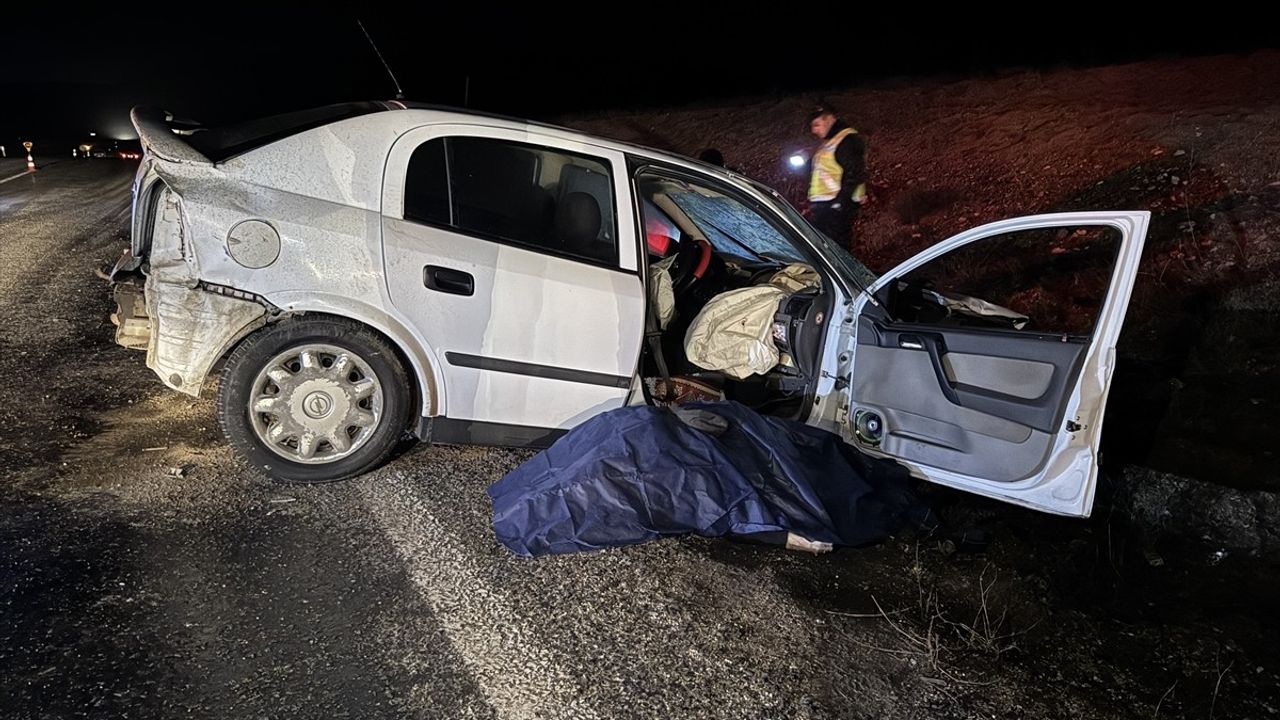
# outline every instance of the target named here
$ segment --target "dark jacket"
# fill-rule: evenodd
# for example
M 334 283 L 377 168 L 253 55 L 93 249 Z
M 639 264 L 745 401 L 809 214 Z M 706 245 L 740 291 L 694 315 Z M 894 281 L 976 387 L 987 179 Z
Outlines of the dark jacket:
M 835 156 L 843 171 L 839 200 L 851 200 L 857 187 L 867 181 L 866 162 L 865 158 L 866 148 L 866 140 L 862 134 L 856 132 L 847 136 L 837 147 L 835 151 Z M 826 137 L 829 139 L 850 126 L 842 120 L 837 120 L 832 126 Z

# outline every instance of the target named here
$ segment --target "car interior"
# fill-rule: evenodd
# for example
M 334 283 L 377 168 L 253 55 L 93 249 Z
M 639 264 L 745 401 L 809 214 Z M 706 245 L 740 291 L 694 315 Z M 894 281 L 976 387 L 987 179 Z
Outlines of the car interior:
M 650 401 L 659 404 L 721 398 L 737 401 L 764 413 L 798 419 L 808 412 L 818 370 L 824 321 L 829 314 L 829 294 L 805 254 L 761 213 L 728 192 L 677 175 L 643 171 L 635 178 L 650 269 L 651 313 L 661 304 L 651 290 L 665 284 L 657 281 L 660 271 L 669 274 L 674 311 L 664 324 L 649 318 L 658 338 L 645 345 L 641 368 Z M 685 345 L 691 326 L 707 306 L 735 290 L 769 284 L 782 288 L 781 299 L 766 311 L 772 313 L 767 342 L 773 342 L 780 361 L 766 372 L 739 377 L 720 368 L 703 367 L 690 360 Z M 776 280 L 788 267 L 806 279 L 800 283 Z

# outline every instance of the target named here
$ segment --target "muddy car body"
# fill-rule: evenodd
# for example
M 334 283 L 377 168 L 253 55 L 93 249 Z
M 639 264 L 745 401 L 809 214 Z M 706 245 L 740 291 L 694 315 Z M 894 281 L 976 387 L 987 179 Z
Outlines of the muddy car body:
M 731 398 L 838 433 L 870 454 L 897 458 L 923 479 L 1047 511 L 1087 516 L 1093 501 L 1099 433 L 1120 330 L 1148 223 L 1148 213 L 1136 211 L 1069 213 L 1018 218 L 979 227 L 938 244 L 878 278 L 818 232 L 775 192 L 737 174 L 679 156 L 543 125 L 398 101 L 335 106 L 223 129 L 203 129 L 142 108 L 132 114 L 146 150 L 135 180 L 131 247 L 116 268 L 118 342 L 147 351 L 147 363 L 168 387 L 195 396 L 220 366 L 219 417 L 232 444 L 251 464 L 277 479 L 330 481 L 367 471 L 383 461 L 406 429 L 432 441 L 539 446 L 594 414 L 650 399 L 653 378 L 690 370 L 681 339 L 709 302 L 729 292 L 764 285 L 786 268 L 800 268 L 812 281 L 788 288 L 773 333 L 784 360 L 754 373 L 705 373 Z M 912 286 L 912 272 L 954 251 L 1020 232 L 1056 232 L 1098 228 L 1111 239 L 1103 291 L 1091 326 L 1077 333 L 1044 332 L 1009 321 L 1022 315 L 974 298 Z M 668 290 L 664 322 L 657 319 L 659 264 Z

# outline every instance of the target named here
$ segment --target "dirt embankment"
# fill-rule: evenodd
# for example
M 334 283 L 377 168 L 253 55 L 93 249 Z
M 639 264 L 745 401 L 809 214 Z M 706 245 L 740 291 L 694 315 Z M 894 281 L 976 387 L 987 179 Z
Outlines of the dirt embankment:
M 825 95 L 870 141 L 871 198 L 858 224 L 855 251 L 872 269 L 883 272 L 924 248 L 968 227 L 1007 217 L 1060 210 L 1146 209 L 1154 213 L 1144 258 L 1120 347 L 1120 362 L 1108 412 L 1105 460 L 1114 468 L 1136 464 L 1248 490 L 1280 491 L 1280 458 L 1273 449 L 1280 398 L 1280 325 L 1274 321 L 1280 294 L 1280 51 L 1262 51 L 1246 55 L 1155 61 L 1092 69 L 1009 73 L 957 81 L 905 79 Z M 793 150 L 809 146 L 802 120 L 813 98 L 794 95 L 675 110 L 569 119 L 566 123 L 591 132 L 693 155 L 707 146 L 719 147 L 730 165 L 785 192 L 797 205 L 803 202 L 804 178 L 789 171 L 782 160 Z

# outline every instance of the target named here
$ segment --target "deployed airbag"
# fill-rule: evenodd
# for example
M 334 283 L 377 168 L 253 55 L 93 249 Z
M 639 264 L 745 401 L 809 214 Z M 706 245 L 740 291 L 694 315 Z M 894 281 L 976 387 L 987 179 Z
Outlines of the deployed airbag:
M 833 434 L 793 421 L 763 416 L 736 402 L 692 403 L 681 408 L 629 406 L 593 417 L 489 487 L 494 527 L 498 540 L 515 554 L 533 556 L 617 547 L 680 534 L 748 536 L 781 540 L 790 532 L 810 542 L 855 545 L 879 540 L 896 530 L 916 506 L 908 488 L 908 471 L 898 463 L 865 456 Z
M 744 379 L 754 374 L 765 374 L 778 364 L 780 354 L 771 337 L 774 318 L 780 302 L 788 293 L 772 285 L 749 287 L 722 293 L 708 302 L 692 321 L 685 337 L 685 353 L 689 361 L 703 369 L 721 371 L 734 378 Z
M 809 288 L 821 288 L 821 276 L 809 264 L 795 263 L 786 266 L 770 277 L 769 284 L 793 293 Z

